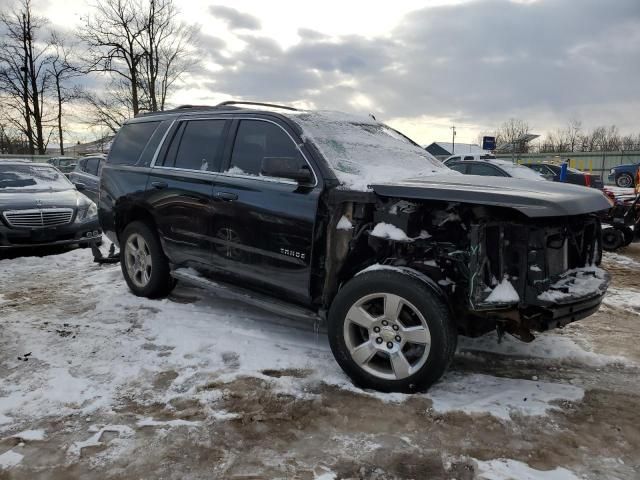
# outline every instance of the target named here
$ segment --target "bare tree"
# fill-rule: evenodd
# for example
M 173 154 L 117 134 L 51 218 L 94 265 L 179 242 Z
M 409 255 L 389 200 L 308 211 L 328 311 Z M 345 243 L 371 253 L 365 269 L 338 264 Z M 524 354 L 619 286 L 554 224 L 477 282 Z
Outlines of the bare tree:
M 104 95 L 93 92 L 82 91 L 78 95 L 85 103 L 89 110 L 86 121 L 89 126 L 102 128 L 114 134 L 117 132 L 122 124 L 133 115 L 133 104 L 132 106 L 129 86 L 124 82 L 114 82 Z
M 569 151 L 573 152 L 577 150 L 581 142 L 582 121 L 575 119 L 573 119 L 568 122 L 567 127 L 565 132 L 566 134 L 567 146 Z
M 72 55 L 73 45 L 68 45 L 66 41 L 57 33 L 53 31 L 50 42 L 52 49 L 49 59 L 50 66 L 49 66 L 55 90 L 56 108 L 56 120 L 60 150 L 60 154 L 64 156 L 63 119 L 63 105 L 72 99 L 77 96 L 74 89 L 68 85 L 68 80 L 82 74 L 72 60 Z
M 511 118 L 503 123 L 498 129 L 496 133 L 496 143 L 498 146 L 507 145 L 517 153 L 523 153 L 527 147 L 526 143 L 521 140 L 527 134 L 531 132 L 527 122 L 519 119 Z
M 144 110 L 155 111 L 164 109 L 171 89 L 180 78 L 197 64 L 193 46 L 196 38 L 197 28 L 179 22 L 177 9 L 173 0 L 98 0 L 93 12 L 84 19 L 84 25 L 79 36 L 89 48 L 88 57 L 94 59 L 85 67 L 88 72 L 109 72 L 113 80 L 113 93 L 110 98 L 85 91 L 84 97 L 93 111 L 90 122 L 100 122 L 114 132 L 125 119 L 124 115 L 135 115 Z
M 141 85 L 145 98 L 145 109 L 152 111 L 164 110 L 169 89 L 182 75 L 194 67 L 197 63 L 193 51 L 193 47 L 196 40 L 197 26 L 187 26 L 177 20 L 178 12 L 173 0 L 148 0 L 146 15 L 139 17 L 139 28 L 143 33 L 138 40 L 143 53 L 143 59 L 141 63 L 142 79 Z
M 50 75 L 48 67 L 48 57 L 49 45 L 40 39 L 41 32 L 46 23 L 45 19 L 33 15 L 31 0 L 21 0 L 14 9 L 0 13 L 0 24 L 4 30 L 0 46 L 0 91 L 5 98 L 5 105 L 14 113 L 8 117 L 12 125 L 21 131 L 28 140 L 30 154 L 44 154 L 48 140 L 45 136 L 44 102 L 45 92 L 49 85 Z
M 133 115 L 138 115 L 140 108 L 139 89 L 141 81 L 141 64 L 145 52 L 141 46 L 145 24 L 139 20 L 142 6 L 131 0 L 100 0 L 94 7 L 94 12 L 83 19 L 84 23 L 79 35 L 89 48 L 88 57 L 92 59 L 86 67 L 87 71 L 109 72 L 120 78 L 124 83 L 129 91 Z

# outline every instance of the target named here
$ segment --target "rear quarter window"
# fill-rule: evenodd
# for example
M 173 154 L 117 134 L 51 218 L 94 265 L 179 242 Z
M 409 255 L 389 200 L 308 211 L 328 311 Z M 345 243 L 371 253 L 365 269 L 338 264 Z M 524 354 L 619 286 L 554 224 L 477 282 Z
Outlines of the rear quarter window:
M 140 156 L 148 142 L 160 123 L 158 120 L 153 122 L 142 122 L 125 124 L 120 130 L 109 152 L 108 163 L 118 165 L 133 165 L 137 163 Z

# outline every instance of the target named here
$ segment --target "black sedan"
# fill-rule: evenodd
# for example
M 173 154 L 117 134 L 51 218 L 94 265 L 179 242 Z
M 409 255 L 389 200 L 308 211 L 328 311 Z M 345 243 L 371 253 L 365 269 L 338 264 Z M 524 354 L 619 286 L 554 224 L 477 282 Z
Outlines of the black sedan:
M 78 244 L 88 244 L 93 241 L 100 241 L 101 233 L 98 223 L 96 204 L 83 195 L 58 169 L 49 165 L 15 161 L 0 161 L 0 251 L 13 248 Z
M 566 183 L 568 183 L 596 188 L 602 189 L 604 185 L 600 177 L 569 167 L 568 166 L 567 171 Z M 526 166 L 542 175 L 547 176 L 554 181 L 560 181 L 560 176 L 561 166 L 552 163 L 544 162 L 537 162 L 535 163 L 527 163 Z

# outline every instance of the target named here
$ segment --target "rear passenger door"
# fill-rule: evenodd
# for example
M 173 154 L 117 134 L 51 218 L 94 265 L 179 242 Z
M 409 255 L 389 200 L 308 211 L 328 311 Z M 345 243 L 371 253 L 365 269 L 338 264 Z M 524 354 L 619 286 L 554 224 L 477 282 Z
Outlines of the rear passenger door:
M 310 287 L 312 243 L 319 196 L 322 188 L 314 171 L 312 185 L 301 185 L 291 180 L 263 176 L 261 172 L 263 159 L 267 157 L 286 158 L 299 162 L 301 167 L 315 169 L 294 139 L 294 135 L 285 125 L 266 119 L 252 118 L 234 120 L 231 136 L 234 140 L 228 147 L 222 173 L 217 177 L 214 192 L 214 207 L 215 213 L 213 223 L 214 246 L 213 255 L 214 266 L 239 283 L 283 297 L 290 301 L 306 304 L 310 302 Z
M 211 263 L 212 215 L 213 211 L 212 198 L 214 181 L 221 164 L 224 142 L 229 122 L 223 119 L 209 118 L 190 118 L 177 120 L 170 130 L 149 175 L 146 198 L 152 209 L 165 251 L 170 260 L 177 264 L 187 264 L 194 263 L 206 265 Z

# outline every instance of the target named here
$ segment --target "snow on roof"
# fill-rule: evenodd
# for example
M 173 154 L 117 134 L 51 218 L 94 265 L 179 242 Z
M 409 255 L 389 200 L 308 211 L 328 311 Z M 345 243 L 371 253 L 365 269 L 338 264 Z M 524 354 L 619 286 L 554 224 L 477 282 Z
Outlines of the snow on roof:
M 302 128 L 304 137 L 313 142 L 325 158 L 341 183 L 346 187 L 356 190 L 367 190 L 369 185 L 418 177 L 452 172 L 428 152 L 391 128 L 369 117 L 355 115 L 338 112 L 320 111 L 285 112 L 286 114 Z

